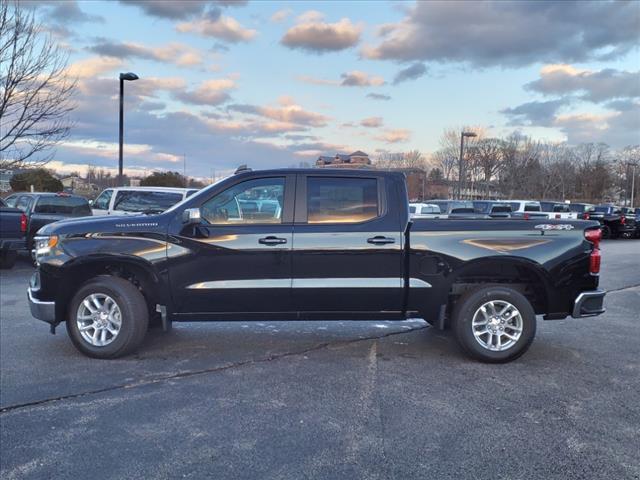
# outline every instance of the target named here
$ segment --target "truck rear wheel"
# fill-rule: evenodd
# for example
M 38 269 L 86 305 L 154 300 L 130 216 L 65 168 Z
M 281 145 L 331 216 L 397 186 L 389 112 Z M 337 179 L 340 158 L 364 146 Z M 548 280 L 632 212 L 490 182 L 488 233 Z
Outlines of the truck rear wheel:
M 481 361 L 491 363 L 502 363 L 514 360 L 526 352 L 535 337 L 536 329 L 536 317 L 532 305 L 522 294 L 511 288 L 494 286 L 475 289 L 462 296 L 457 302 L 453 312 L 453 330 L 458 341 L 467 354 Z
M 131 283 L 121 278 L 110 276 L 100 276 L 89 281 L 82 286 L 71 301 L 66 325 L 68 333 L 76 348 L 86 355 L 95 358 L 117 358 L 131 353 L 143 341 L 148 325 L 148 311 L 146 302 L 141 292 Z

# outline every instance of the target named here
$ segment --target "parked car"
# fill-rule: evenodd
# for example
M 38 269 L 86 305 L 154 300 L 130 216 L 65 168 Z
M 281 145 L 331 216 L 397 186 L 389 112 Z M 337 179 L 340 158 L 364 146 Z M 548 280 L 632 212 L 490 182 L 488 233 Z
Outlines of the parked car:
M 627 217 L 623 212 L 621 207 L 613 205 L 597 205 L 590 214 L 590 219 L 599 221 L 601 225 L 603 238 L 630 238 L 636 235 L 636 224 L 635 217 Z
M 83 197 L 66 193 L 32 192 L 19 192 L 13 194 L 6 199 L 7 204 L 11 205 L 21 210 L 26 216 L 27 221 L 26 238 L 26 246 L 29 251 L 33 250 L 35 233 L 44 225 L 69 218 L 91 216 L 91 210 L 88 201 Z
M 426 203 L 410 203 L 409 208 L 410 218 L 447 218 L 447 215 L 442 214 L 438 205 Z
M 510 204 L 504 202 L 489 200 L 478 200 L 473 202 L 474 211 L 480 214 L 487 215 L 492 218 L 511 218 L 512 209 Z
M 549 218 L 548 214 L 542 212 L 540 202 L 527 200 L 510 200 L 506 201 L 512 208 L 512 217 L 530 219 L 538 219 Z
M 117 187 L 104 190 L 91 204 L 93 214 L 97 216 L 100 215 L 125 215 L 157 213 L 161 213 L 199 190 L 195 189 L 164 187 Z
M 485 219 L 490 218 L 489 215 L 477 213 L 472 202 L 463 200 L 430 200 L 430 203 L 439 207 L 442 213 L 446 215 L 446 218 L 459 219 Z
M 605 291 L 598 289 L 600 228 L 598 222 L 546 220 L 542 223 L 522 220 L 500 222 L 493 220 L 415 219 L 410 223 L 404 174 L 373 170 L 286 169 L 240 173 L 208 187 L 161 214 L 144 217 L 102 217 L 47 225 L 38 234 L 47 240 L 37 257 L 39 265 L 27 291 L 32 314 L 54 327 L 64 320 L 72 342 L 85 355 L 109 359 L 131 353 L 143 340 L 151 317 L 157 314 L 166 330 L 174 321 L 225 320 L 256 318 L 291 319 L 403 319 L 421 316 L 438 328 L 451 327 L 464 350 L 481 361 L 504 362 L 519 357 L 528 349 L 536 332 L 536 314 L 549 320 L 602 314 Z M 282 207 L 266 211 L 242 210 L 246 200 L 276 202 Z
M 577 219 L 578 217 L 577 213 L 572 211 L 567 203 L 561 202 L 541 201 L 540 203 L 542 212 L 547 213 L 548 218 L 561 219 Z
M 26 248 L 26 241 L 27 219 L 25 214 L 20 210 L 16 208 L 10 207 L 0 198 L 0 268 L 12 268 L 16 260 L 18 252 Z
M 577 214 L 577 219 L 589 220 L 591 214 L 595 208 L 593 204 L 583 203 L 569 203 L 569 209 Z

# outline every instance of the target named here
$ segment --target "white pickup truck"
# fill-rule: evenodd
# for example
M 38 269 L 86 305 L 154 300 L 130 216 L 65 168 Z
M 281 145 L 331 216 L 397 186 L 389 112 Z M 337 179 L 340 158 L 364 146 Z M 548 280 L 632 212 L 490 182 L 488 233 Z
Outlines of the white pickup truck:
M 569 203 L 558 202 L 542 201 L 540 203 L 542 212 L 547 213 L 549 219 L 553 219 L 574 220 L 578 219 L 578 214 L 571 210 Z
M 161 213 L 198 191 L 198 189 L 190 188 L 158 187 L 116 187 L 104 190 L 93 202 L 90 202 L 93 215 L 97 216 L 106 215 L 130 215 L 146 213 Z

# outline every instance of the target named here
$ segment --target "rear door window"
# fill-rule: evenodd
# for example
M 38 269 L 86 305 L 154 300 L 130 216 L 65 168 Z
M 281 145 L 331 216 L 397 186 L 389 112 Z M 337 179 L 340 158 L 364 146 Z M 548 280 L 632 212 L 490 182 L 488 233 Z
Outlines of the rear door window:
M 91 211 L 87 200 L 83 198 L 77 197 L 51 196 L 42 196 L 39 199 L 35 207 L 34 213 L 61 215 L 78 216 L 91 215 Z
M 376 218 L 379 214 L 378 189 L 378 181 L 374 178 L 340 177 L 307 177 L 307 223 L 312 224 L 335 223 L 355 223 L 362 222 Z
M 525 206 L 524 211 L 527 212 L 540 212 L 541 210 L 541 208 L 539 204 L 533 203 L 526 203 Z
M 182 194 L 175 192 L 145 191 L 128 190 L 122 190 L 117 192 L 113 208 L 115 210 L 130 212 L 144 212 L 148 211 L 157 212 L 162 212 L 166 210 L 182 200 Z

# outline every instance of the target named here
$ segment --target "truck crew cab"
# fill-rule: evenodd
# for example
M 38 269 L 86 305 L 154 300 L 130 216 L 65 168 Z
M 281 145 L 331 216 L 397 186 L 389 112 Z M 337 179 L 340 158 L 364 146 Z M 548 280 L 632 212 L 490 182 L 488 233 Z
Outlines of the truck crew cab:
M 603 312 L 604 291 L 598 289 L 600 231 L 598 222 L 539 220 L 410 220 L 405 179 L 402 173 L 361 170 L 286 170 L 244 171 L 206 188 L 161 214 L 135 217 L 107 217 L 65 221 L 43 227 L 36 255 L 39 266 L 27 291 L 33 315 L 54 327 L 65 320 L 69 336 L 81 353 L 98 358 L 115 358 L 131 352 L 143 341 L 150 320 L 160 320 L 167 330 L 174 321 L 273 319 L 402 319 L 419 316 L 440 329 L 450 327 L 466 352 L 484 362 L 506 362 L 522 355 L 534 339 L 537 314 L 549 319 L 598 315 Z

